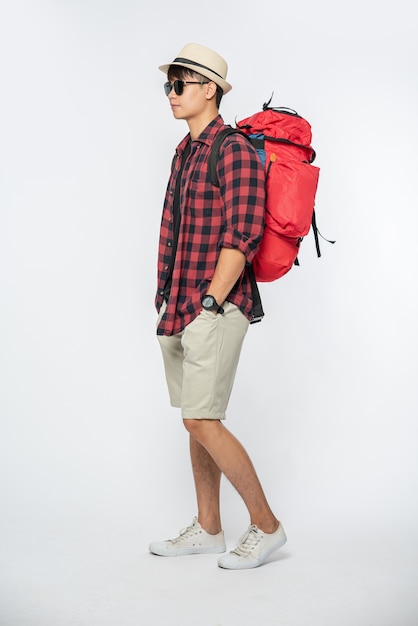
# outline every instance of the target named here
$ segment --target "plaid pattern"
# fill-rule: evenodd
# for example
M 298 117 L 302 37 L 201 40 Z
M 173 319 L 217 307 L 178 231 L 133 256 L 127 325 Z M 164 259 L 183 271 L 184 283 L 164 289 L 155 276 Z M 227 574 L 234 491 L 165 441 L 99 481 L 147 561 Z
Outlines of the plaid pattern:
M 185 165 L 182 176 L 180 196 L 181 220 L 177 252 L 173 271 L 170 295 L 166 310 L 157 328 L 157 335 L 170 335 L 180 333 L 201 311 L 201 299 L 212 279 L 221 247 L 236 248 L 244 253 L 249 264 L 252 260 L 260 243 L 264 226 L 265 180 L 263 168 L 255 150 L 245 138 L 236 134 L 226 138 L 222 146 L 218 164 L 219 188 L 213 186 L 208 178 L 207 164 L 210 151 L 215 135 L 225 126 L 219 114 L 191 145 L 191 153 Z M 161 223 L 158 257 L 157 288 L 155 303 L 158 312 L 161 308 L 173 246 L 173 202 L 175 185 L 183 151 L 189 139 L 189 133 L 177 147 L 166 192 Z M 251 283 L 245 271 L 226 299 L 235 304 L 247 318 L 251 320 L 252 310 Z

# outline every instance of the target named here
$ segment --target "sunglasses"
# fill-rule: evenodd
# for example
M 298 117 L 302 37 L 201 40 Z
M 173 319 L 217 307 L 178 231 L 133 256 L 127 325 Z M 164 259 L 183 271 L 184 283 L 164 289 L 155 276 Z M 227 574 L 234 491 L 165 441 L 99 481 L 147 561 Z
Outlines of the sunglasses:
M 179 96 L 182 95 L 185 85 L 192 84 L 198 84 L 202 85 L 207 84 L 211 81 L 190 81 L 176 80 L 172 83 L 168 82 L 164 83 L 164 91 L 167 97 L 174 87 L 175 94 Z

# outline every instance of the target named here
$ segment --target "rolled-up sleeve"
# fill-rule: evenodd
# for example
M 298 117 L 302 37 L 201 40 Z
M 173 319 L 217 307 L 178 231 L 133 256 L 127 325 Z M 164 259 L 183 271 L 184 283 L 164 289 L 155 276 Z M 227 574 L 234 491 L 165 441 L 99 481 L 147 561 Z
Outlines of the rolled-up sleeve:
M 245 255 L 247 262 L 251 262 L 258 249 L 264 229 L 265 185 L 265 177 L 263 167 L 256 151 L 245 137 L 234 135 L 225 141 L 220 154 L 218 170 L 221 196 L 224 205 L 225 229 L 219 242 L 219 247 L 235 248 L 240 250 Z

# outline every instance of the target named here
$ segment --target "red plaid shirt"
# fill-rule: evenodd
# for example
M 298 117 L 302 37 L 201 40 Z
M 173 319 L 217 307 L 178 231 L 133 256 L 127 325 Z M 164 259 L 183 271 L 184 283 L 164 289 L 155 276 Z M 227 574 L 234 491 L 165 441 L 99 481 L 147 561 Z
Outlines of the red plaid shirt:
M 201 297 L 207 290 L 213 276 L 221 247 L 236 248 L 243 252 L 248 263 L 252 261 L 261 240 L 264 224 L 265 180 L 263 168 L 256 152 L 246 138 L 236 134 L 227 137 L 222 144 L 218 164 L 219 188 L 213 186 L 208 176 L 207 166 L 209 153 L 215 137 L 224 126 L 222 118 L 219 114 L 191 145 L 191 151 L 182 172 L 180 199 L 181 219 L 177 250 L 173 271 L 171 288 L 166 310 L 157 328 L 157 335 L 170 335 L 180 333 L 201 311 Z M 190 138 L 188 133 L 177 147 L 166 192 L 162 216 L 159 242 L 157 291 L 155 301 L 157 311 L 161 309 L 173 247 L 173 202 L 175 186 L 183 152 Z M 244 271 L 226 299 L 235 304 L 249 320 L 252 315 L 251 283 Z

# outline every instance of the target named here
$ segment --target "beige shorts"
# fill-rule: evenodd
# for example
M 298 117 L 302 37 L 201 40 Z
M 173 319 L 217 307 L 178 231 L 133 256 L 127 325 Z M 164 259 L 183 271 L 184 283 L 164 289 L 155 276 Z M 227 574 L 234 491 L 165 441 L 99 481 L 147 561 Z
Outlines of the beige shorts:
M 235 304 L 224 302 L 224 314 L 220 315 L 204 310 L 180 333 L 172 336 L 157 336 L 161 347 L 171 406 L 181 408 L 182 419 L 225 419 L 226 411 L 233 385 L 244 338 L 248 330 L 249 322 Z M 157 324 L 165 309 L 165 302 L 159 313 Z

